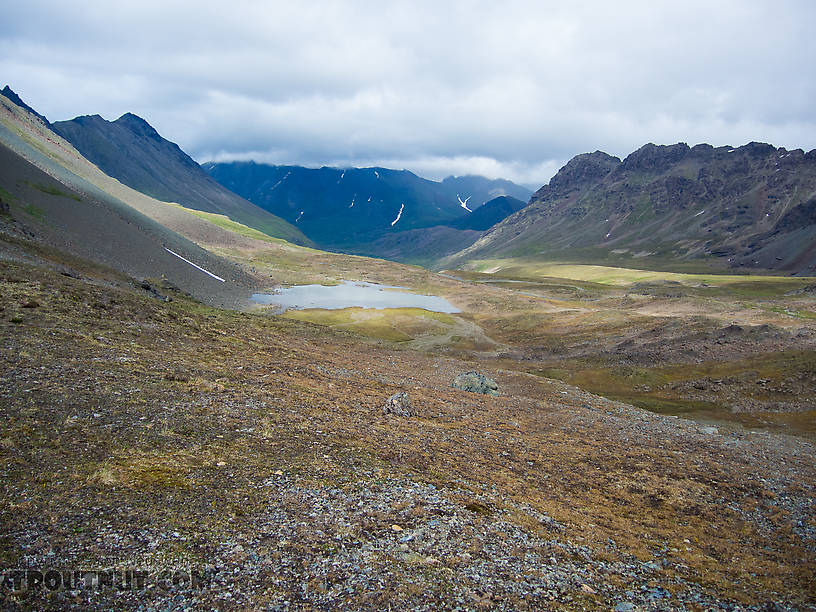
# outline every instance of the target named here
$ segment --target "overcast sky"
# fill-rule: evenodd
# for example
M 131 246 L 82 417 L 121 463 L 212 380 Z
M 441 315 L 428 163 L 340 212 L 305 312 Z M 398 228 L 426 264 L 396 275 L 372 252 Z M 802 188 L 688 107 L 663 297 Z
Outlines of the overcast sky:
M 811 0 L 745 0 L 497 2 L 291 2 L 229 0 L 189 2 L 142 0 L 138 2 L 30 0 L 5 3 L 0 29 L 0 78 L 50 121 L 97 113 L 111 120 L 129 111 L 141 116 L 199 161 L 245 159 L 274 163 L 407 168 L 430 178 L 475 173 L 541 186 L 573 155 L 598 149 L 623 157 L 646 142 L 739 145 L 753 140 L 808 150 L 816 147 L 816 2 Z

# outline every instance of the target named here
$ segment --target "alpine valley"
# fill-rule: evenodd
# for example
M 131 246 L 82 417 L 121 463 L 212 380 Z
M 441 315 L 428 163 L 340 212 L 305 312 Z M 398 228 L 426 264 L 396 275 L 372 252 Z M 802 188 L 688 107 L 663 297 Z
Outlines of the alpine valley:
M 111 122 L 95 114 L 52 123 L 7 87 L 0 96 L 0 606 L 6 609 L 189 610 L 813 610 L 816 603 L 816 254 L 816 153 L 751 143 L 740 146 L 646 145 L 622 159 L 598 151 L 577 155 L 536 192 L 507 181 L 467 175 L 432 182 L 405 170 L 197 162 L 135 114 Z M 312 305 L 284 310 L 274 299 L 293 287 L 317 293 L 352 288 L 423 299 L 402 307 Z

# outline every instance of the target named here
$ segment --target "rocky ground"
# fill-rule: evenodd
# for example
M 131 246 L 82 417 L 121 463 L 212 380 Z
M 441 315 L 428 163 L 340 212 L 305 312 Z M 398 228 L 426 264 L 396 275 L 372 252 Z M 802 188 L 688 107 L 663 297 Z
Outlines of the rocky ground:
M 0 261 L 0 483 L 2 605 L 14 609 L 390 609 L 806 610 L 815 608 L 816 531 L 814 447 L 810 438 L 739 429 L 731 431 L 639 410 L 551 379 L 500 366 L 500 362 L 420 353 L 298 321 L 207 308 L 156 282 L 172 302 L 97 269 L 68 276 L 55 267 Z M 11 569 L 147 571 L 145 583 L 134 589 L 61 582 L 61 588 L 15 589 Z M 498 398 L 451 388 L 456 375 L 476 369 L 498 383 Z M 383 413 L 386 399 L 406 392 L 413 417 Z M 163 570 L 194 579 L 174 586 Z

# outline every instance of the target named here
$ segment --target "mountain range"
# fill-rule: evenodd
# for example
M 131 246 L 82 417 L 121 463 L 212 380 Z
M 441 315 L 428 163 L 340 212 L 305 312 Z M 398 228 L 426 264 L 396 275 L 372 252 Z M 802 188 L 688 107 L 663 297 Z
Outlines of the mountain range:
M 533 196 L 528 206 L 498 223 L 473 244 L 448 259 L 449 264 L 476 259 L 514 257 L 592 262 L 618 262 L 633 267 L 647 263 L 664 267 L 690 261 L 712 261 L 731 267 L 781 270 L 791 273 L 812 273 L 816 267 L 816 149 L 806 153 L 802 149 L 790 150 L 754 142 L 739 147 L 677 144 L 669 146 L 646 144 L 623 160 L 600 151 L 576 156 Z
M 816 274 L 816 151 L 788 150 L 757 142 L 738 147 L 715 147 L 705 144 L 646 145 L 622 159 L 600 151 L 575 156 L 524 205 L 530 191 L 511 182 L 469 176 L 430 181 L 405 170 L 381 168 L 310 168 L 241 162 L 199 164 L 138 116 L 128 113 L 112 122 L 95 115 L 51 123 L 6 86 L 0 97 L 0 140 L 14 152 L 68 188 L 67 193 L 129 207 L 166 229 L 192 238 L 202 235 L 205 214 L 208 235 L 216 224 L 238 223 L 245 234 L 254 231 L 300 245 L 416 263 L 435 268 L 467 265 L 475 260 L 510 258 L 661 268 L 705 264 L 717 269 L 776 270 L 794 274 Z
M 234 277 L 234 266 L 195 245 L 204 243 L 228 249 L 236 247 L 236 233 L 250 240 L 266 236 L 313 247 L 317 244 L 302 232 L 296 216 L 293 225 L 221 186 L 175 144 L 163 138 L 145 121 L 129 112 L 113 122 L 94 115 L 53 123 L 25 103 L 9 86 L 0 95 L 0 145 L 4 146 L 3 212 L 44 242 L 138 278 L 162 277 L 211 304 L 233 303 L 236 298 L 222 285 L 192 272 L 183 259 L 204 263 L 221 278 Z M 432 210 L 423 217 L 410 210 L 404 214 L 405 224 L 390 232 L 401 220 L 390 219 L 378 227 L 368 220 L 368 232 L 350 233 L 351 238 L 337 239 L 338 228 L 349 229 L 348 220 L 335 218 L 331 232 L 315 236 L 333 236 L 332 244 L 346 243 L 345 252 L 407 260 L 430 265 L 442 256 L 470 245 L 491 225 L 525 203 L 505 195 L 484 204 L 494 194 L 509 191 L 526 196 L 530 192 L 507 181 L 495 181 L 479 177 L 451 177 L 441 182 L 428 181 L 408 172 L 383 169 L 322 170 L 336 184 L 345 173 L 358 177 L 358 184 L 380 194 L 382 202 L 399 200 L 401 194 L 418 209 Z M 403 229 L 408 224 L 449 222 L 453 225 Z M 442 213 L 427 205 L 420 192 L 437 199 Z M 293 166 L 294 173 L 309 176 L 318 171 Z M 326 192 L 327 201 L 336 200 L 336 193 Z M 369 213 L 386 210 L 381 206 L 369 208 Z
M 297 166 L 277 166 L 247 162 L 205 163 L 202 167 L 222 185 L 257 205 L 297 226 L 313 241 L 325 248 L 376 255 L 388 254 L 396 259 L 409 260 L 417 256 L 411 242 L 402 233 L 423 228 L 446 226 L 448 230 L 434 230 L 454 241 L 469 243 L 473 236 L 458 233 L 463 230 L 486 229 L 523 205 L 531 194 L 530 190 L 505 180 L 492 180 L 476 176 L 449 177 L 439 182 L 422 178 L 409 171 L 383 168 L 308 168 Z M 477 214 L 487 202 L 503 196 L 513 197 L 501 206 L 490 206 L 486 212 Z M 442 247 L 443 242 L 433 251 L 435 255 L 444 255 L 447 249 Z M 393 250 L 393 245 L 404 243 L 406 248 Z M 392 244 L 385 250 L 377 245 Z
M 308 168 L 296 166 L 271 166 L 253 163 L 199 164 L 172 142 L 162 137 L 147 121 L 129 112 L 110 122 L 98 115 L 84 115 L 68 121 L 50 122 L 27 104 L 7 86 L 5 97 L 39 118 L 44 124 L 75 147 L 87 159 L 112 178 L 157 200 L 178 203 L 187 208 L 223 215 L 246 226 L 296 244 L 424 263 L 463 248 L 479 237 L 469 230 L 483 231 L 518 208 L 533 192 L 507 180 L 493 180 L 477 176 L 449 177 L 440 182 L 427 180 L 407 171 L 382 168 Z M 427 241 L 421 253 L 416 252 L 417 243 L 409 235 L 396 236 L 404 231 L 435 226 L 448 226 L 430 232 L 444 239 Z M 470 221 L 469 215 L 497 196 L 515 197 L 513 205 L 491 206 Z

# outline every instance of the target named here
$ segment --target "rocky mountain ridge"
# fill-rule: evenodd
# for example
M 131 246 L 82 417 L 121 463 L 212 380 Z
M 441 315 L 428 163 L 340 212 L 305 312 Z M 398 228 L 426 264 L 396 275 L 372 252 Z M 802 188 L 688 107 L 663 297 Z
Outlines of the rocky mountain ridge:
M 476 243 L 455 256 L 459 259 L 505 256 L 537 256 L 603 259 L 606 255 L 679 261 L 712 257 L 733 268 L 759 268 L 804 274 L 816 269 L 816 149 L 807 153 L 800 149 L 790 151 L 767 144 L 753 142 L 740 147 L 676 144 L 671 146 L 646 144 L 623 160 L 600 151 L 578 155 L 565 165 L 550 182 L 534 193 L 529 206 L 494 227 Z

